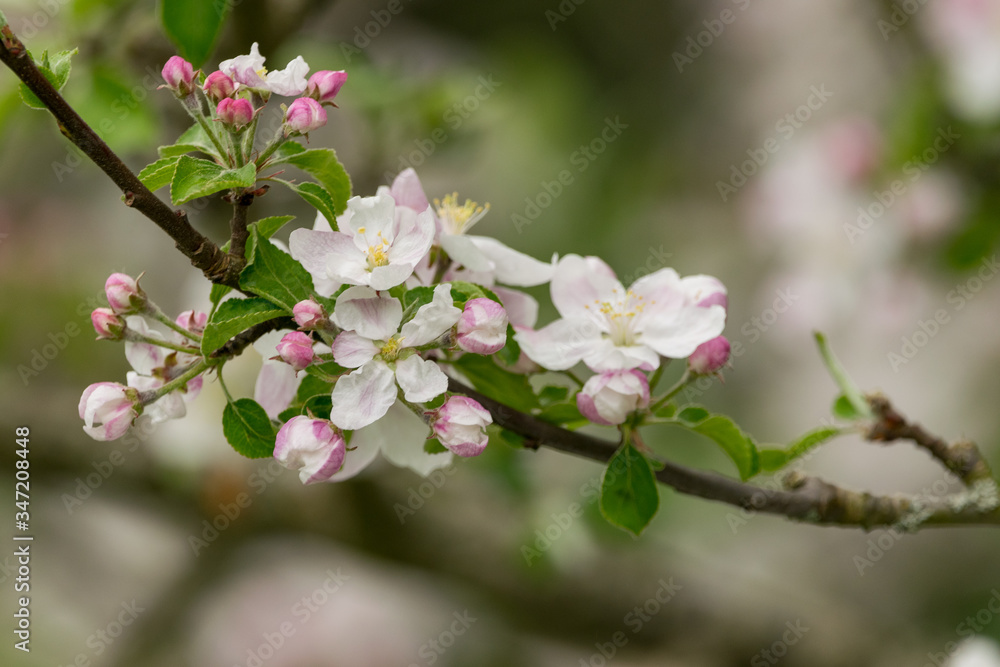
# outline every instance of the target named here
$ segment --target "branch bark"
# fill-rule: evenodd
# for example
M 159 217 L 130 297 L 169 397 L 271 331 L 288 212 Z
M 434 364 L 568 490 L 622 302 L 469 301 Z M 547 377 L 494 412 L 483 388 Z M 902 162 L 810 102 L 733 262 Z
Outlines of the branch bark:
M 172 238 L 179 251 L 184 255 L 213 282 L 238 288 L 239 269 L 232 263 L 232 257 L 221 251 L 218 246 L 191 226 L 185 211 L 173 209 L 151 192 L 66 101 L 35 65 L 25 46 L 13 33 L 7 24 L 0 27 L 0 59 L 41 101 L 55 118 L 62 134 L 83 151 L 122 191 L 124 204 L 142 213 Z

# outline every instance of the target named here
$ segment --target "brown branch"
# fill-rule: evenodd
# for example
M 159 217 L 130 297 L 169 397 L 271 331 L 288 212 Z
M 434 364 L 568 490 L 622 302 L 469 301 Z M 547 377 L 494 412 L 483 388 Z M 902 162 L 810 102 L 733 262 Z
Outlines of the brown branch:
M 254 200 L 254 191 L 238 194 L 233 202 L 233 216 L 230 222 L 230 234 L 229 259 L 233 265 L 243 267 L 246 263 L 245 252 L 248 235 L 248 211 Z
M 966 485 L 970 486 L 982 480 L 992 480 L 992 474 L 989 466 L 974 443 L 964 440 L 951 444 L 940 438 L 929 433 L 920 425 L 909 421 L 894 409 L 886 397 L 876 394 L 867 398 L 877 418 L 865 437 L 871 441 L 888 442 L 904 439 L 913 441 L 916 445 L 926 450 Z
M 238 288 L 239 266 L 234 266 L 229 255 L 221 251 L 218 246 L 191 226 L 185 211 L 173 209 L 151 192 L 66 101 L 38 69 L 21 41 L 13 33 L 7 24 L 0 27 L 0 59 L 39 99 L 54 116 L 63 135 L 84 152 L 122 191 L 124 203 L 142 213 L 171 237 L 180 251 L 213 282 Z
M 921 525 L 1000 524 L 1000 511 L 997 507 L 996 486 L 991 479 L 975 493 L 934 499 L 900 496 L 880 496 L 844 489 L 811 477 L 793 474 L 786 476 L 785 489 L 767 489 L 712 472 L 693 469 L 667 461 L 656 474 L 658 481 L 682 493 L 733 505 L 749 511 L 773 514 L 808 523 L 864 527 L 895 526 L 911 530 Z M 448 389 L 475 399 L 491 412 L 496 424 L 526 438 L 529 442 L 604 463 L 608 461 L 617 449 L 617 444 L 558 427 L 504 405 L 451 378 Z
M 234 357 L 240 354 L 249 346 L 263 335 L 282 328 L 297 329 L 298 326 L 291 317 L 280 317 L 256 324 L 235 336 L 210 355 L 214 359 L 225 357 Z

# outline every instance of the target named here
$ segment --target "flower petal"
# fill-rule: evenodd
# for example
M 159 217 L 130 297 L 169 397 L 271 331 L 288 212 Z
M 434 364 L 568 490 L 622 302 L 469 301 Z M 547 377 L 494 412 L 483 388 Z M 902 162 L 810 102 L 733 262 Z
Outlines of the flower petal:
M 445 333 L 458 321 L 462 314 L 462 310 L 454 306 L 449 284 L 442 284 L 435 287 L 432 301 L 420 307 L 411 320 L 402 326 L 401 332 L 404 347 L 417 347 L 429 343 Z
M 535 331 L 524 329 L 518 331 L 515 337 L 521 349 L 531 360 L 545 368 L 552 370 L 567 370 L 580 361 L 600 344 L 602 340 L 600 329 L 591 321 L 580 319 L 560 319 L 541 329 Z
M 413 265 L 405 263 L 391 263 L 387 265 L 375 267 L 368 275 L 366 283 L 376 290 L 387 290 L 406 281 L 413 273 Z
M 293 368 L 284 362 L 265 359 L 264 363 L 257 377 L 254 392 L 254 400 L 260 404 L 271 419 L 276 419 L 281 412 L 288 408 L 304 376 L 299 376 Z
M 363 249 L 375 244 L 378 240 L 380 235 L 385 242 L 391 244 L 395 237 L 395 203 L 391 195 L 385 191 L 379 191 L 375 196 L 367 197 L 356 196 L 348 200 L 347 206 L 352 215 L 346 223 L 354 236 L 363 237 L 357 241 L 363 240 Z
M 435 234 L 435 225 L 433 215 L 429 209 L 417 214 L 407 208 L 402 208 L 399 212 L 399 222 L 398 233 L 394 239 L 388 252 L 388 259 L 391 264 L 400 263 L 416 266 L 419 262 L 429 251 L 433 242 Z
M 429 203 L 420 181 L 414 169 L 408 168 L 398 174 L 392 184 L 390 192 L 397 206 L 409 207 L 419 213 L 429 208 Z
M 300 95 L 305 91 L 307 84 L 307 77 L 310 67 L 300 55 L 290 61 L 284 70 L 268 72 L 266 76 L 267 87 L 272 92 L 279 95 L 292 97 Z
M 407 401 L 419 403 L 428 401 L 447 391 L 448 379 L 435 362 L 423 359 L 417 355 L 414 355 L 396 362 L 396 380 L 404 392 L 404 396 Z
M 370 428 L 378 428 L 382 437 L 382 455 L 395 465 L 409 468 L 423 476 L 450 464 L 452 460 L 452 454 L 448 452 L 429 454 L 424 451 L 424 444 L 429 434 L 428 426 L 401 403 L 397 401 L 392 407 L 386 417 Z
M 490 271 L 496 269 L 495 265 L 478 247 L 471 238 L 467 236 L 441 233 L 439 241 L 441 246 L 452 260 L 473 271 Z
M 612 300 L 617 295 L 624 295 L 624 289 L 609 266 L 597 257 L 581 257 L 577 255 L 567 255 L 559 261 L 551 282 L 551 294 L 553 303 L 562 317 L 596 318 L 596 314 L 591 311 L 598 302 Z
M 647 371 L 656 369 L 660 364 L 660 355 L 649 346 L 640 344 L 627 346 L 616 346 L 609 338 L 603 338 L 590 349 L 583 359 L 587 366 L 595 372 L 599 372 L 640 368 Z
M 508 315 L 511 325 L 531 328 L 536 325 L 538 313 L 538 302 L 531 296 L 523 292 L 495 285 L 492 289 L 500 299 Z
M 381 360 L 373 360 L 348 375 L 340 377 L 333 389 L 331 397 L 333 405 L 330 418 L 333 423 L 344 430 L 355 430 L 371 424 L 383 416 L 396 399 L 397 394 L 395 380 L 392 370 Z
M 651 319 L 646 321 L 639 338 L 639 342 L 650 347 L 664 357 L 675 358 L 684 358 L 690 356 L 698 346 L 720 335 L 725 327 L 726 311 L 721 305 L 714 305 L 706 308 L 693 305 L 683 307 L 673 318 Z
M 346 235 L 330 231 L 320 231 L 304 229 L 295 229 L 289 237 L 290 254 L 303 265 L 313 278 L 314 285 L 321 296 L 331 296 L 339 287 L 342 281 L 331 277 L 328 267 L 331 256 L 337 257 L 339 262 L 345 251 L 345 241 L 355 256 L 348 252 L 348 261 L 358 265 L 362 265 L 363 259 L 358 256 L 350 240 Z
M 397 332 L 402 318 L 402 306 L 400 302 L 386 293 L 379 294 L 367 286 L 357 286 L 346 289 L 337 299 L 332 319 L 341 329 L 358 332 L 361 336 L 374 340 L 386 340 Z
M 338 482 L 354 477 L 374 461 L 380 450 L 383 441 L 384 423 L 387 417 L 383 418 L 368 426 L 354 432 L 349 443 L 343 464 L 340 470 L 328 479 L 332 482 Z
M 369 339 L 360 335 L 353 331 L 342 331 L 334 340 L 332 350 L 336 363 L 346 368 L 357 368 L 372 360 L 378 352 L 378 347 Z
M 492 262 L 497 282 L 515 286 L 531 286 L 543 284 L 550 281 L 554 274 L 555 267 L 550 263 L 542 262 L 530 256 L 512 249 L 495 239 L 487 236 L 467 236 L 486 257 Z

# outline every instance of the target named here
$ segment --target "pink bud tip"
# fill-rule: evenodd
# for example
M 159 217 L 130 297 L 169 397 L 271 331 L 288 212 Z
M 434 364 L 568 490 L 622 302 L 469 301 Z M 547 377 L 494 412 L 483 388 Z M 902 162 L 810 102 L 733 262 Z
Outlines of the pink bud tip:
M 692 372 L 699 374 L 709 374 L 717 372 L 723 368 L 730 356 L 730 342 L 723 336 L 719 336 L 698 346 L 688 359 L 688 365 Z
M 283 337 L 276 347 L 278 354 L 282 360 L 292 366 L 294 370 L 298 371 L 302 370 L 311 364 L 315 356 L 312 347 L 313 341 L 307 334 L 300 332 L 290 332 Z
M 491 414 L 476 401 L 465 396 L 451 395 L 439 409 L 430 412 L 432 429 L 433 433 L 448 450 L 461 457 L 479 456 L 488 444 L 488 437 L 484 429 L 493 422 Z
M 245 99 L 224 98 L 218 104 L 216 113 L 219 120 L 224 124 L 235 130 L 240 130 L 253 120 L 254 110 L 250 102 Z
M 189 95 L 193 92 L 193 80 L 194 74 L 193 67 L 190 63 L 179 56 L 172 56 L 166 63 L 163 68 L 161 73 L 168 87 L 179 97 L 185 97 Z
M 235 91 L 235 84 L 232 78 L 220 71 L 216 71 L 207 76 L 203 89 L 205 93 L 212 101 L 217 103 L 226 98 L 232 97 Z
M 346 446 L 343 436 L 329 421 L 302 416 L 297 416 L 288 420 L 278 432 L 273 453 L 274 458 L 285 467 L 299 472 L 300 480 L 305 484 L 329 481 L 333 475 L 341 469 L 345 458 Z
M 147 300 L 144 292 L 138 285 L 136 280 L 125 274 L 119 273 L 113 273 L 107 280 L 105 286 L 106 297 L 111 308 L 116 314 L 127 314 L 139 312 L 145 305 Z
M 346 81 L 348 76 L 344 70 L 336 71 L 322 70 L 314 73 L 308 80 L 306 92 L 307 96 L 322 103 L 331 103 L 337 95 Z
M 286 136 L 294 133 L 301 134 L 306 134 L 325 125 L 327 121 L 327 113 L 320 103 L 310 97 L 302 97 L 293 101 L 286 111 L 284 120 Z
M 297 302 L 293 308 L 293 317 L 300 328 L 308 330 L 321 328 L 326 316 L 321 305 L 311 299 Z
M 117 340 L 122 340 L 126 325 L 125 321 L 113 311 L 109 308 L 97 308 L 92 313 L 91 317 L 93 326 L 98 335 L 98 339 Z
M 504 347 L 506 343 L 507 326 L 509 322 L 507 314 L 503 307 L 498 303 L 488 298 L 477 298 L 468 301 L 457 324 L 457 342 L 460 348 L 465 351 L 485 355 L 494 354 Z

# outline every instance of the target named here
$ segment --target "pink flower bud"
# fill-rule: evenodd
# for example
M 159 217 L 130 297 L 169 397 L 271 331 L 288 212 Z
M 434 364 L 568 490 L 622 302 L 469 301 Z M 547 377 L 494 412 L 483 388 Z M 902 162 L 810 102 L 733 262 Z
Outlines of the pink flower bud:
M 137 391 L 116 383 L 102 382 L 90 385 L 85 390 L 79 403 L 79 415 L 84 421 L 83 430 L 95 440 L 104 441 L 114 440 L 124 435 L 138 414 L 136 407 L 139 401 Z
M 327 121 L 327 113 L 320 103 L 310 97 L 302 97 L 293 101 L 286 111 L 284 121 L 284 133 L 286 137 L 294 133 L 299 134 L 306 134 L 325 125 Z
M 136 280 L 125 274 L 119 273 L 113 273 L 107 280 L 105 286 L 106 297 L 112 310 L 118 314 L 127 314 L 141 312 L 147 303 L 147 298 L 144 292 L 138 285 Z
M 290 332 L 283 337 L 276 347 L 278 354 L 282 360 L 289 364 L 296 371 L 302 370 L 311 364 L 314 358 L 313 341 L 307 334 L 300 332 Z
M 723 368 L 729 358 L 730 352 L 730 342 L 723 336 L 719 336 L 698 346 L 688 359 L 688 364 L 691 371 L 698 374 L 709 374 L 717 372 Z
M 293 308 L 293 315 L 294 319 L 300 328 L 309 330 L 322 328 L 327 317 L 321 305 L 311 299 L 297 302 Z
M 93 325 L 98 335 L 98 339 L 115 340 L 122 340 L 124 336 L 124 332 L 126 325 L 125 321 L 109 308 L 97 308 L 92 313 L 91 317 Z
M 485 355 L 496 353 L 505 346 L 508 323 L 508 317 L 505 310 L 499 303 L 487 298 L 477 298 L 468 301 L 457 324 L 457 344 L 464 351 Z
M 440 408 L 430 412 L 433 433 L 448 450 L 461 457 L 479 456 L 488 444 L 488 437 L 485 432 L 485 427 L 492 423 L 492 415 L 476 401 L 465 396 L 451 395 Z
M 273 455 L 276 460 L 287 468 L 299 471 L 300 480 L 305 484 L 327 481 L 342 468 L 346 452 L 346 445 L 343 436 L 329 421 L 310 418 L 306 416 L 297 416 L 288 420 L 277 433 Z
M 176 324 L 196 335 L 201 335 L 204 331 L 207 324 L 208 317 L 207 313 L 200 311 L 188 310 L 181 313 L 175 320 Z
M 235 91 L 235 84 L 232 78 L 220 71 L 215 71 L 206 78 L 203 89 L 207 97 L 214 102 L 218 103 L 223 99 L 231 97 Z
M 581 413 L 592 422 L 605 425 L 616 425 L 625 422 L 629 414 L 648 405 L 650 398 L 650 391 L 647 378 L 640 371 L 632 369 L 608 371 L 591 377 L 577 395 L 577 406 Z
M 234 130 L 240 130 L 253 120 L 254 110 L 250 102 L 245 99 L 224 98 L 219 103 L 216 111 L 218 119 L 224 124 Z
M 193 91 L 193 81 L 194 73 L 192 64 L 185 60 L 179 56 L 172 56 L 166 63 L 162 70 L 162 74 L 167 86 L 179 97 L 188 97 Z
M 321 70 L 314 73 L 307 82 L 306 95 L 311 98 L 323 103 L 332 103 L 339 91 L 346 81 L 348 76 L 344 70 L 336 71 Z

